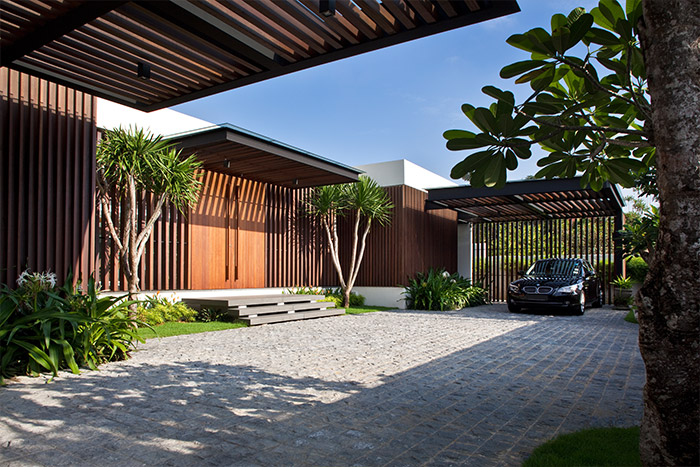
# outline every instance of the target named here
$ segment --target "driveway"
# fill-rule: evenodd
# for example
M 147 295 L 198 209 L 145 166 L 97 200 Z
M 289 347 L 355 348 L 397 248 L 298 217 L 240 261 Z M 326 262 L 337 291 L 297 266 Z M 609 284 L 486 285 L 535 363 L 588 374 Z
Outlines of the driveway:
M 388 311 L 150 340 L 129 361 L 106 364 L 98 372 L 84 371 L 82 375 L 63 373 L 48 385 L 45 378 L 17 378 L 0 390 L 0 464 L 5 465 L 368 465 L 519 465 L 537 445 L 558 434 L 589 427 L 638 425 L 641 418 L 644 369 L 637 345 L 637 326 L 623 321 L 624 313 L 607 308 L 590 310 L 583 316 L 511 315 L 502 304 L 449 312 Z

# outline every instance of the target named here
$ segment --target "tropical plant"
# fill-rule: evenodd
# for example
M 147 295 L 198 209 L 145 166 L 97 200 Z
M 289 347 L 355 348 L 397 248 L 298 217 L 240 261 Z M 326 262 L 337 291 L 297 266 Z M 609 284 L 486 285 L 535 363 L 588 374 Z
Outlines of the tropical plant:
M 130 128 L 126 130 L 121 128 L 105 131 L 97 151 L 97 193 L 107 228 L 113 240 L 116 252 L 127 280 L 129 293 L 132 298 L 138 290 L 140 262 L 155 223 L 160 216 L 164 203 L 170 203 L 182 212 L 196 203 L 200 186 L 196 173 L 201 165 L 194 156 L 184 157 L 160 136 L 155 136 L 141 129 Z M 142 211 L 144 222 L 139 221 L 139 204 L 148 201 L 148 208 Z M 140 194 L 151 194 L 141 201 Z M 135 304 L 131 305 L 132 312 L 136 311 Z
M 639 256 L 648 264 L 653 260 L 659 228 L 659 209 L 654 205 L 650 206 L 638 216 L 634 216 L 627 220 L 622 230 L 619 231 L 619 237 L 623 247 L 623 252 L 627 258 Z
M 456 273 L 451 274 L 443 269 L 431 269 L 426 273 L 417 273 L 415 277 L 410 280 L 403 293 L 405 297 L 407 308 L 412 309 L 445 311 L 480 305 L 486 303 L 486 291 L 480 287 L 472 285 L 471 281 L 462 277 Z
M 37 375 L 43 371 L 50 371 L 55 377 L 60 369 L 67 368 L 78 374 L 80 365 L 94 369 L 102 362 L 126 358 L 128 350 L 132 347 L 135 340 L 141 341 L 135 332 L 133 320 L 128 317 L 127 308 L 131 303 L 114 297 L 99 297 L 93 277 L 89 279 L 86 294 L 82 293 L 78 286 L 74 287 L 72 277 L 68 277 L 63 288 L 56 288 L 55 276 L 49 273 L 30 273 L 26 270 L 18 280 L 18 288 L 12 289 L 5 285 L 0 286 L 0 383 L 4 377 L 20 374 Z
M 350 295 L 358 274 L 365 250 L 367 238 L 373 221 L 382 225 L 390 223 L 393 206 L 385 190 L 369 177 L 360 176 L 358 182 L 352 184 L 323 186 L 314 190 L 305 200 L 307 213 L 320 219 L 323 228 L 327 236 L 329 249 L 344 297 L 343 302 L 343 307 L 350 307 Z M 338 233 L 338 223 L 339 217 L 349 213 L 353 223 L 353 235 L 350 253 L 350 265 L 345 276 L 340 261 L 340 243 Z
M 639 257 L 632 257 L 627 260 L 626 266 L 627 272 L 632 282 L 641 283 L 643 282 L 648 272 L 648 264 L 643 258 Z
M 700 73 L 700 1 L 628 0 L 624 8 L 615 0 L 602 0 L 589 14 L 578 8 L 569 15 L 552 16 L 551 33 L 540 27 L 509 37 L 508 43 L 529 53 L 529 59 L 508 65 L 500 71 L 503 78 L 517 77 L 516 83 L 529 83 L 534 92 L 521 104 L 516 105 L 513 94 L 489 85 L 482 90 L 497 101 L 489 107 L 462 106 L 465 113 L 478 130 L 474 132 L 459 130 L 445 132 L 448 148 L 456 150 L 481 149 L 453 167 L 452 176 L 469 178 L 473 185 L 503 186 L 507 171 L 516 168 L 518 160 L 530 157 L 533 144 L 541 147 L 550 154 L 538 161 L 540 178 L 569 177 L 582 173 L 582 184 L 599 189 L 607 180 L 624 186 L 643 185 L 655 175 L 656 183 L 648 186 L 659 193 L 659 235 L 647 278 L 639 292 L 640 348 L 648 375 L 644 398 L 645 412 L 641 427 L 640 450 L 644 465 L 700 465 L 700 352 L 679 360 L 677 354 L 700 347 L 700 288 L 687 285 L 696 283 L 700 262 L 700 111 L 697 78 Z

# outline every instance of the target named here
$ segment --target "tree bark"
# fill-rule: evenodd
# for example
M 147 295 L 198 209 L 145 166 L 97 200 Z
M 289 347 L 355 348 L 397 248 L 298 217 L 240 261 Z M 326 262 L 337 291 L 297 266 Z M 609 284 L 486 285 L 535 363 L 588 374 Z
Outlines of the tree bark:
M 700 465 L 699 429 L 700 423 L 700 194 L 700 2 L 683 0 L 643 0 L 644 22 L 640 30 L 652 101 L 654 143 L 657 149 L 657 170 L 660 210 L 659 234 L 655 254 L 647 277 L 639 293 L 639 334 L 640 348 L 647 372 L 647 380 L 644 392 L 644 413 L 641 430 L 640 453 L 644 465 Z

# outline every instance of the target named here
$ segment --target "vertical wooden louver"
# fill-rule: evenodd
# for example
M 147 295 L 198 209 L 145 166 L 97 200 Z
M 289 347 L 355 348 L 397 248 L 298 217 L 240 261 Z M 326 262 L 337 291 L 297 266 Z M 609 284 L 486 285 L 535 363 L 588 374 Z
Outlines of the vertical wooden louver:
M 387 226 L 373 225 L 368 240 L 367 247 L 355 286 L 380 286 L 391 287 L 403 285 L 417 272 L 433 268 L 443 268 L 455 273 L 457 264 L 457 230 L 456 213 L 449 211 L 423 211 L 427 193 L 407 186 L 384 187 L 394 204 L 392 223 Z M 338 286 L 338 280 L 327 249 L 326 235 L 318 222 L 303 213 L 303 199 L 310 194 L 311 189 L 297 190 L 271 186 L 268 196 L 266 284 L 270 287 L 313 286 Z M 353 226 L 349 216 L 341 219 L 339 226 L 339 236 L 341 240 L 341 265 L 347 270 L 349 260 Z
M 13 286 L 19 273 L 26 268 L 36 271 L 54 271 L 61 282 L 70 271 L 77 278 L 85 278 L 94 271 L 94 187 L 96 131 L 95 120 L 95 98 L 87 94 L 6 68 L 0 68 L 0 193 L 0 282 Z
M 576 257 L 588 260 L 597 271 L 605 290 L 606 301 L 610 302 L 612 295 L 611 281 L 615 273 L 614 266 L 617 252 L 613 240 L 615 230 L 613 217 L 590 217 L 588 218 L 554 219 L 537 221 L 501 222 L 473 224 L 473 280 L 482 284 L 489 292 L 490 299 L 494 301 L 505 301 L 508 284 L 519 277 L 518 270 L 524 270 L 536 260 L 552 257 Z

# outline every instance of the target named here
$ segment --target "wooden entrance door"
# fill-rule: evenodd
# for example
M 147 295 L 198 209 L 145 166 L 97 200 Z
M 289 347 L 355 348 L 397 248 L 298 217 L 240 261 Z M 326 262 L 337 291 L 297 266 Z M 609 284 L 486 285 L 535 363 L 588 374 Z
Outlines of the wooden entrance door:
M 224 174 L 207 171 L 203 171 L 202 181 L 203 185 L 198 204 L 190 213 L 190 223 L 189 255 L 190 263 L 190 288 L 197 290 L 206 289 L 249 288 L 264 287 L 265 243 L 265 203 L 264 188 L 262 184 Z

